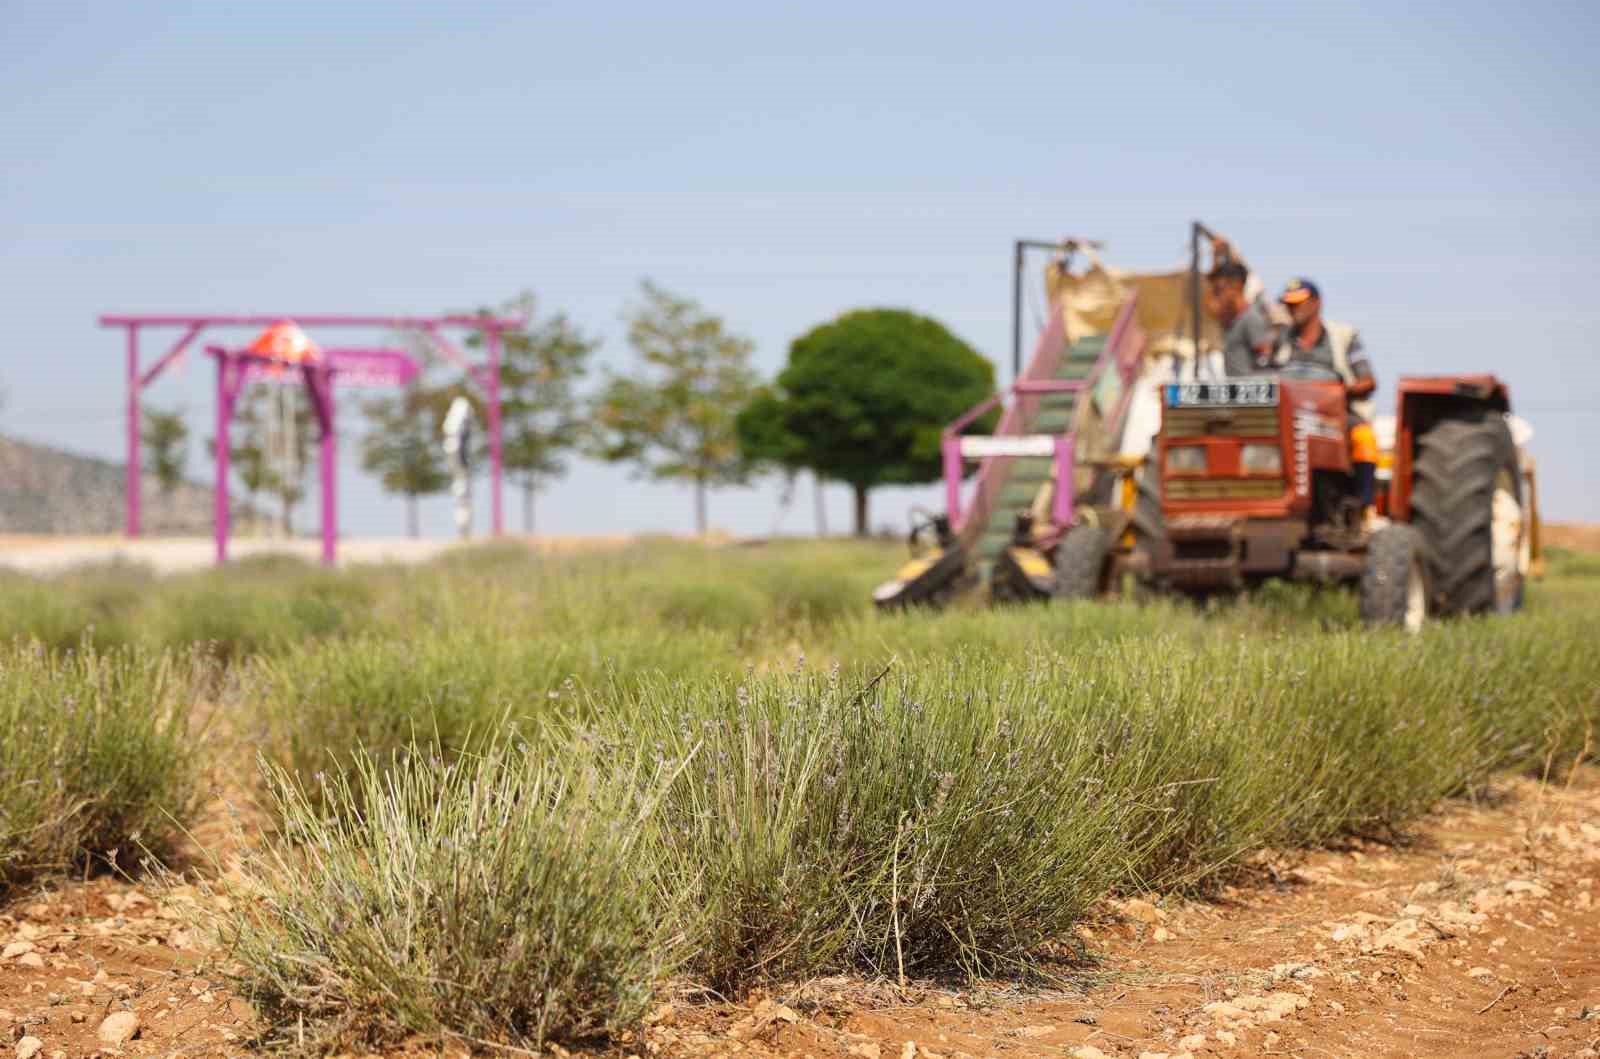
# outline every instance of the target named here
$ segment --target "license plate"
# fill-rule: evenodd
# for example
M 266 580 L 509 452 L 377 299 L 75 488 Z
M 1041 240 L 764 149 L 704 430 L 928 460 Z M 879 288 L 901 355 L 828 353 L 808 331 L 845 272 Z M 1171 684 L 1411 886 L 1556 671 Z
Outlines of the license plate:
M 1279 398 L 1278 382 L 1269 380 L 1247 380 L 1195 383 L 1173 383 L 1166 386 L 1166 407 L 1261 406 L 1277 405 Z

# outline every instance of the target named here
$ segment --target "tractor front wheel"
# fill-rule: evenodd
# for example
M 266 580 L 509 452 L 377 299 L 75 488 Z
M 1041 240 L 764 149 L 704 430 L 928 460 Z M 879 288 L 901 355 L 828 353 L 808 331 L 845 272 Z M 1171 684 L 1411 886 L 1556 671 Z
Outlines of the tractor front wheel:
M 1528 530 L 1523 506 L 1522 481 L 1515 444 L 1502 414 L 1487 410 L 1475 415 L 1441 421 L 1419 436 L 1415 460 L 1411 519 L 1426 543 L 1432 608 L 1445 615 L 1511 611 L 1519 608 L 1528 567 Z
M 1396 524 L 1377 530 L 1369 539 L 1360 586 L 1360 610 L 1363 621 L 1371 625 L 1401 625 L 1409 632 L 1419 632 L 1427 612 L 1427 575 L 1422 537 L 1412 526 Z
M 1104 528 L 1095 525 L 1081 524 L 1070 529 L 1057 546 L 1055 565 L 1057 582 L 1056 597 L 1063 599 L 1095 599 L 1105 591 L 1110 543 Z

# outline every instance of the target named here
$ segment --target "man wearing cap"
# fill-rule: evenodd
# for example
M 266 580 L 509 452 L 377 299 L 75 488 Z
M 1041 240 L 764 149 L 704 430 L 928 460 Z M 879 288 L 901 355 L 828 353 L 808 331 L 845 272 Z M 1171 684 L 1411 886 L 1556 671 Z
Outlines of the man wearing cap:
M 1319 288 L 1310 280 L 1302 277 L 1290 280 L 1278 300 L 1288 309 L 1291 321 L 1272 360 L 1280 366 L 1295 362 L 1311 364 L 1333 371 L 1344 382 L 1348 399 L 1351 460 L 1357 491 L 1370 522 L 1375 492 L 1375 475 L 1378 456 L 1376 438 L 1371 423 L 1374 411 L 1372 396 L 1378 386 L 1358 332 L 1350 326 L 1322 319 Z
M 1251 298 L 1246 292 L 1251 278 L 1248 267 L 1235 256 L 1231 246 L 1225 238 L 1218 236 L 1212 240 L 1213 267 L 1208 274 L 1209 311 L 1223 329 L 1223 365 L 1227 376 L 1253 375 L 1269 367 L 1276 340 L 1276 327 L 1270 318 L 1264 297 Z

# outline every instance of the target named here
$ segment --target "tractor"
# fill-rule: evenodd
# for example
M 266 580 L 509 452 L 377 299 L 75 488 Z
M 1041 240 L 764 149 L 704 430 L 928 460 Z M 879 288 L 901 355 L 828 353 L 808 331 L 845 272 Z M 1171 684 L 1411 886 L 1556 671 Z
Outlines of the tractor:
M 1533 552 L 1532 477 L 1524 471 L 1506 386 L 1491 375 L 1401 377 L 1395 419 L 1381 424 L 1376 526 L 1364 520 L 1350 456 L 1345 387 L 1335 374 L 1313 365 L 1292 364 L 1276 375 L 1164 385 L 1160 425 L 1132 507 L 1086 508 L 1053 546 L 1053 596 L 1092 599 L 1132 584 L 1147 591 L 1203 595 L 1246 588 L 1271 578 L 1359 585 L 1361 614 L 1368 623 L 1419 628 L 1426 616 L 1508 612 L 1520 606 Z
M 1014 268 L 1012 383 L 951 422 L 940 435 L 947 510 L 938 517 L 924 514 L 910 533 L 913 558 L 873 593 L 879 610 L 941 605 L 982 584 L 997 604 L 1096 598 L 1126 591 L 1204 596 L 1241 590 L 1273 578 L 1359 586 L 1361 614 L 1368 622 L 1418 628 L 1426 616 L 1510 611 L 1521 605 L 1524 583 L 1537 562 L 1537 525 L 1532 460 L 1523 453 L 1531 429 L 1511 414 L 1508 387 L 1491 375 L 1401 377 L 1393 417 L 1376 418 L 1376 517 L 1370 517 L 1351 453 L 1350 396 L 1334 371 L 1295 360 L 1268 375 L 1223 377 L 1219 328 L 1202 311 L 1201 250 L 1211 231 L 1193 223 L 1188 269 L 1134 273 L 1101 265 L 1094 240 L 1017 241 Z M 1025 249 L 1050 251 L 1045 277 L 1051 306 L 1030 361 L 1021 359 L 1021 296 Z M 999 405 L 1004 411 L 991 435 L 975 433 L 982 416 Z

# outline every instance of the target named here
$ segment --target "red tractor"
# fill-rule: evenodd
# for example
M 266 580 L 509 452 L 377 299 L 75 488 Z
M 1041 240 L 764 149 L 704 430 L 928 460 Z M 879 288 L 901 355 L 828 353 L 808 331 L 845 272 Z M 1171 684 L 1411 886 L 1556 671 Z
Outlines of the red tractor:
M 1277 375 L 1164 385 L 1161 428 L 1141 476 L 1138 500 L 1129 509 L 1088 508 L 1054 548 L 1054 596 L 1088 598 L 1112 591 L 1131 578 L 1148 589 L 1198 595 L 1247 587 L 1270 578 L 1359 584 L 1361 614 L 1367 622 L 1418 628 L 1426 616 L 1510 611 L 1520 606 L 1534 542 L 1534 497 L 1513 432 L 1507 387 L 1490 375 L 1404 377 L 1399 381 L 1393 443 L 1379 456 L 1377 520 L 1365 520 L 1351 457 L 1345 387 L 1335 375 L 1315 366 L 1293 364 Z

